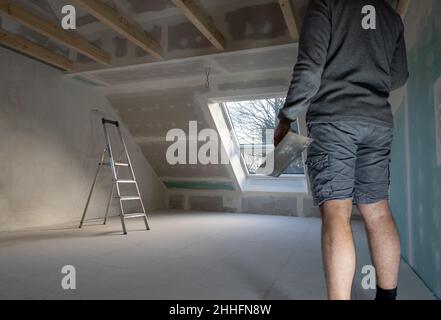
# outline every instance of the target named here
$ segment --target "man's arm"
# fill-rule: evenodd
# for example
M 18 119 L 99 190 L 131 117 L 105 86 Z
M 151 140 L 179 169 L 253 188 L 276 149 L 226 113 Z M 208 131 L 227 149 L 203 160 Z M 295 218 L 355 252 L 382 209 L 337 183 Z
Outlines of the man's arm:
M 294 68 L 293 77 L 290 86 L 285 105 L 279 114 L 279 119 L 286 121 L 292 121 L 296 119 L 299 113 L 306 111 L 310 104 L 311 99 L 316 95 L 320 87 L 323 70 L 326 63 L 328 50 L 331 34 L 331 25 L 329 9 L 325 0 L 312 0 L 310 4 L 304 21 L 300 38 L 299 47 L 298 62 Z
M 407 81 L 409 77 L 408 67 L 406 46 L 404 36 L 404 25 L 402 31 L 400 34 L 398 41 L 397 47 L 395 51 L 391 65 L 391 89 L 394 90 L 399 88 L 403 86 Z

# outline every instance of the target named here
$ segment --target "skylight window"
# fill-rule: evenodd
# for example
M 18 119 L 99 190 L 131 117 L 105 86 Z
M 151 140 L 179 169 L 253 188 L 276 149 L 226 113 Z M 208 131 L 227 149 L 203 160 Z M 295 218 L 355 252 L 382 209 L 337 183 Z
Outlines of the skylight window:
M 224 103 L 224 107 L 241 149 L 242 160 L 250 175 L 256 175 L 256 171 L 264 161 L 267 154 L 274 150 L 273 141 L 273 134 L 278 124 L 278 119 L 277 115 L 284 104 L 285 98 L 272 98 L 227 102 Z M 292 165 L 283 173 L 286 175 L 300 175 L 306 173 L 303 166 Z M 292 123 L 292 130 L 297 133 L 300 131 L 298 120 Z

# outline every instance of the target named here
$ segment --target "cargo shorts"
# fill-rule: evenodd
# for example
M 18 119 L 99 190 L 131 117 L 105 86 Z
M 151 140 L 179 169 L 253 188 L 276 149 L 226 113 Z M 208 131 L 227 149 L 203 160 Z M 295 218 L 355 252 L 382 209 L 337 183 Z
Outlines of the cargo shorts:
M 324 123 L 312 123 L 308 124 L 309 137 L 313 138 L 314 142 L 308 148 L 308 155 L 306 163 L 315 205 L 320 206 L 327 201 L 333 200 L 352 199 L 355 204 L 370 204 L 389 199 L 391 146 L 393 138 L 393 128 L 363 122 L 350 121 L 346 122 Z

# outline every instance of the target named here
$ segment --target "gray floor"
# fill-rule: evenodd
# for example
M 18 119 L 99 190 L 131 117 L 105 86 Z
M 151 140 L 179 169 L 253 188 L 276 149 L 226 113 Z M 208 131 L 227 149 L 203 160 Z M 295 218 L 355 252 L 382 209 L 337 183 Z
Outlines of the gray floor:
M 92 222 L 82 230 L 77 230 L 74 225 L 0 234 L 0 299 L 18 298 L 23 299 L 227 299 L 325 299 L 325 290 L 322 273 L 320 249 L 320 220 L 312 219 L 268 216 L 202 213 L 167 212 L 151 215 L 152 232 L 142 231 L 142 221 L 134 221 L 129 224 L 131 231 L 128 236 L 121 236 L 119 220 L 115 218 L 107 227 Z M 400 299 L 433 299 L 434 297 L 407 265 L 403 263 L 400 276 Z M 354 286 L 354 299 L 372 299 L 375 292 L 361 289 L 361 267 L 370 263 L 365 236 L 360 222 L 353 222 L 358 251 L 358 272 Z M 66 291 L 61 288 L 61 268 L 65 265 L 75 265 L 77 276 L 77 290 Z

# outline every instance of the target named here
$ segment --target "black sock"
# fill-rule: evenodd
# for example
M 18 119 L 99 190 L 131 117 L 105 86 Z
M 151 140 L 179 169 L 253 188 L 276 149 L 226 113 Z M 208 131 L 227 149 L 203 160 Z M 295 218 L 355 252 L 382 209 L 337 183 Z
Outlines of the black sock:
M 377 287 L 376 301 L 395 301 L 397 297 L 397 288 L 391 290 L 387 290 L 383 289 L 378 286 Z

